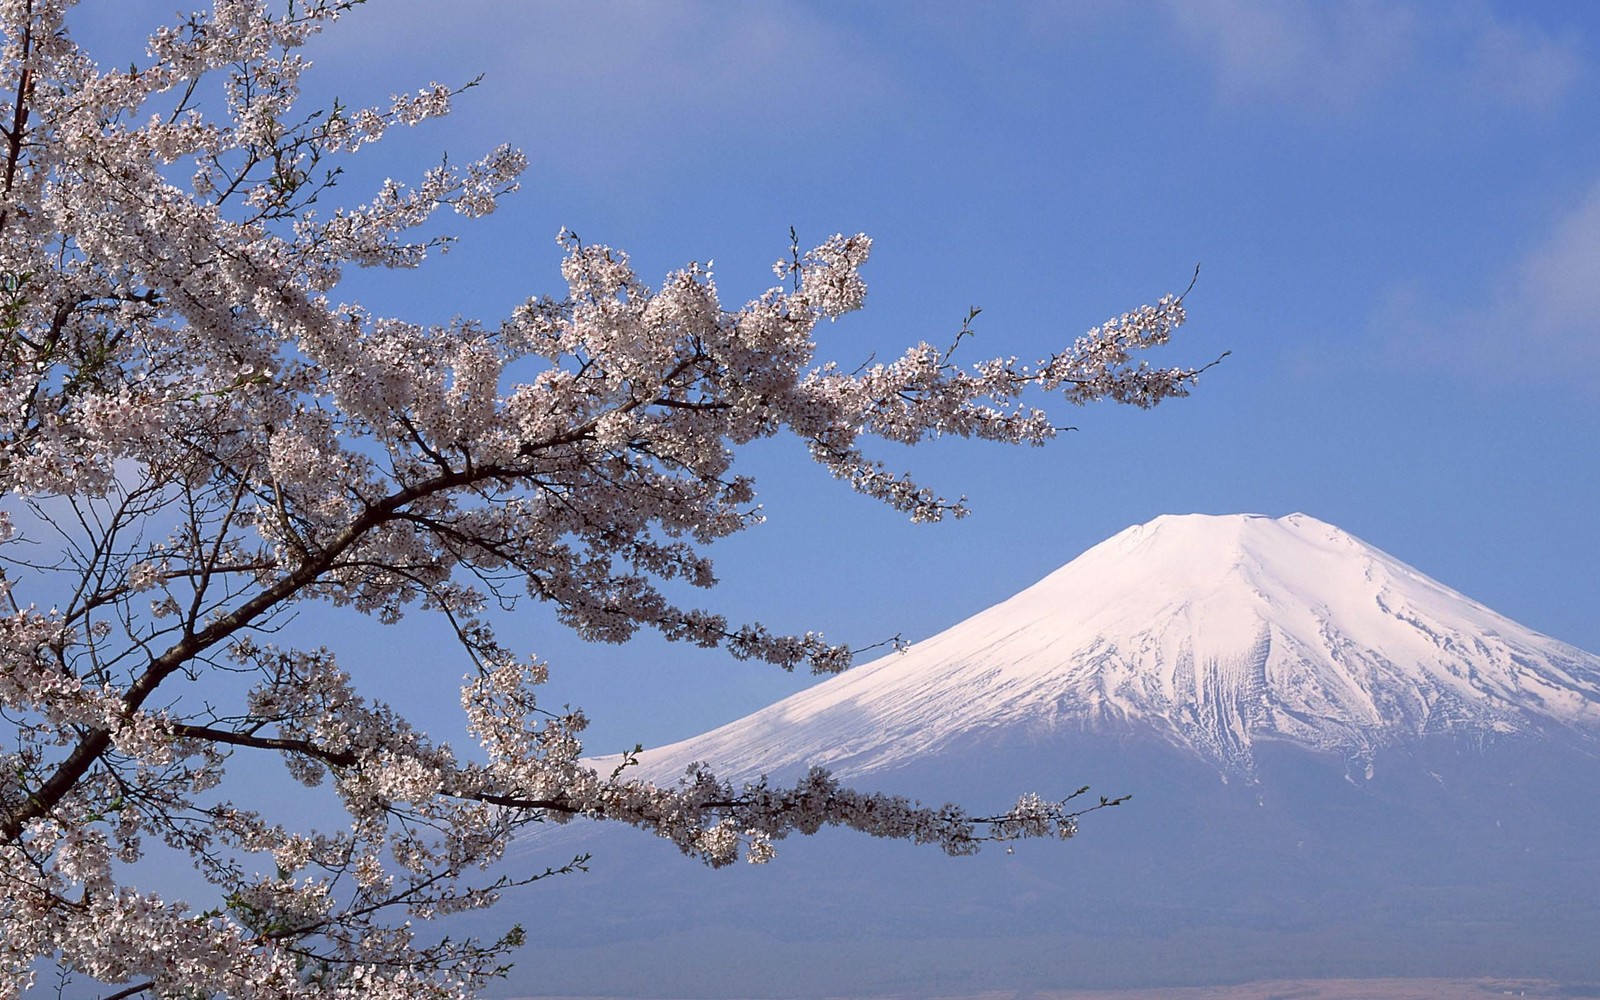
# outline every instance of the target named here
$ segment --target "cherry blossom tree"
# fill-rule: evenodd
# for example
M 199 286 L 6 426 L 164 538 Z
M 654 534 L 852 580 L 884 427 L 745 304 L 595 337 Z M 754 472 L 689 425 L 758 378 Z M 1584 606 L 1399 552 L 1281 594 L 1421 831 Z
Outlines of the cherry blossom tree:
M 415 268 L 438 243 L 420 229 L 443 210 L 480 217 L 515 187 L 525 159 L 509 146 L 333 206 L 339 164 L 396 129 L 446 114 L 457 92 L 435 85 L 375 108 L 302 107 L 303 45 L 353 0 L 229 0 L 151 34 L 143 61 L 103 70 L 72 41 L 68 0 L 0 0 L 0 487 L 0 975 L 0 997 L 23 996 L 42 969 L 62 968 L 117 997 L 465 997 L 477 993 L 521 939 L 440 941 L 412 933 L 428 917 L 489 905 L 519 881 L 487 870 L 522 827 L 577 816 L 637 825 L 713 865 L 769 859 L 776 840 L 831 824 L 968 853 L 984 840 L 1071 835 L 1079 815 L 1105 801 L 1024 799 L 999 817 L 849 791 L 818 770 L 791 787 L 732 786 L 702 768 L 665 787 L 644 782 L 627 766 L 599 774 L 581 760 L 582 714 L 538 707 L 546 665 L 498 641 L 493 616 L 517 600 L 546 602 L 584 639 L 619 643 L 641 630 L 788 669 L 843 670 L 851 653 L 816 634 L 784 635 L 667 599 L 667 582 L 712 586 L 709 543 L 758 523 L 754 483 L 733 471 L 739 446 L 781 433 L 797 436 L 825 471 L 919 522 L 965 511 L 868 455 L 872 439 L 911 444 L 939 435 L 1039 444 L 1055 429 L 1027 391 L 1148 406 L 1186 391 L 1197 371 L 1152 368 L 1134 355 L 1166 340 L 1185 314 L 1174 296 L 1107 322 L 1033 365 L 1006 358 L 958 367 L 949 349 L 919 343 L 894 360 L 847 370 L 818 357 L 818 325 L 862 306 L 868 238 L 839 235 L 778 262 L 776 288 L 734 309 L 723 305 L 709 271 L 694 264 L 647 287 L 621 252 L 562 233 L 564 292 L 530 299 L 504 320 L 427 326 L 375 313 L 339 294 L 347 267 Z M 459 642 L 437 669 L 467 675 L 460 701 L 476 747 L 453 749 L 358 690 L 333 648 L 281 645 L 275 626 L 310 602 L 392 623 L 407 613 L 438 616 Z M 253 807 L 249 772 L 270 760 L 343 806 L 332 829 L 301 826 Z M 186 856 L 212 895 L 192 906 L 142 883 L 154 853 Z

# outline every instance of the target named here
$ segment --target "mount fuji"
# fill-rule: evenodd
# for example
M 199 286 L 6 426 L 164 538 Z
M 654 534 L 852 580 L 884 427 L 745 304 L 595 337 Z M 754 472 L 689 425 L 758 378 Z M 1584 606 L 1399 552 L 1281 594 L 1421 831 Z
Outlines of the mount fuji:
M 1087 818 L 1079 838 L 1067 846 L 1029 843 L 963 860 L 843 834 L 784 841 L 773 865 L 709 873 L 631 830 L 571 829 L 518 846 L 523 862 L 570 854 L 575 836 L 596 854 L 596 873 L 523 898 L 545 932 L 536 964 L 540 990 L 639 996 L 852 995 L 1208 983 L 1297 976 L 1525 976 L 1580 984 L 1600 974 L 1600 657 L 1522 627 L 1333 526 L 1306 515 L 1165 516 L 1114 535 L 1023 592 L 943 632 L 698 737 L 644 753 L 641 767 L 663 781 L 702 761 L 723 777 L 783 779 L 819 763 L 858 787 L 1001 808 L 1022 790 L 1062 793 L 1087 782 L 1130 803 Z
M 888 769 L 968 743 L 997 738 L 1043 738 L 1060 731 L 1151 734 L 1233 773 L 1252 774 L 1256 747 L 1265 740 L 1343 754 L 1366 765 L 1378 749 L 1441 733 L 1482 738 L 1517 732 L 1600 737 L 1600 658 L 1522 627 L 1329 524 L 1299 513 L 1276 519 L 1260 516 L 1164 516 L 1128 529 L 1089 550 L 1035 585 L 938 635 L 707 734 L 646 755 L 651 769 L 677 775 L 692 761 L 706 761 L 733 776 L 781 773 L 821 762 L 845 778 Z

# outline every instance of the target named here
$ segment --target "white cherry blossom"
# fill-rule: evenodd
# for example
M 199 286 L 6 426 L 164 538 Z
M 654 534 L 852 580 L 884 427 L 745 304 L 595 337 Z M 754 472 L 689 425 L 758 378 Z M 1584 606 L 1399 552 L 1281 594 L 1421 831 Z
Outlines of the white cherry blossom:
M 709 268 L 691 264 L 651 288 L 620 251 L 562 232 L 564 291 L 530 299 L 503 319 L 421 325 L 339 298 L 346 267 L 417 267 L 443 241 L 422 231 L 443 210 L 482 216 L 514 189 L 526 159 L 509 147 L 344 198 L 337 167 L 396 129 L 447 113 L 461 89 L 432 83 L 373 108 L 304 107 L 302 45 L 353 4 L 342 0 L 226 0 L 152 33 L 142 61 L 104 69 L 74 44 L 69 0 L 0 0 L 0 492 L 0 886 L 0 998 L 22 996 L 41 965 L 56 965 L 122 996 L 448 998 L 475 996 L 525 936 L 447 942 L 413 935 L 410 922 L 491 904 L 520 879 L 485 874 L 520 828 L 579 816 L 639 826 L 711 865 L 769 861 L 782 838 L 836 825 L 967 854 L 987 840 L 1069 835 L 1104 800 L 1027 798 L 993 818 L 845 789 L 819 769 L 792 786 L 732 785 L 701 768 L 664 787 L 584 764 L 582 712 L 541 708 L 535 693 L 552 668 L 499 642 L 490 609 L 546 601 L 583 638 L 620 643 L 641 629 L 784 668 L 831 672 L 848 667 L 851 652 L 813 632 L 788 636 L 669 598 L 665 583 L 713 586 L 708 544 L 759 523 L 755 483 L 731 471 L 738 447 L 777 434 L 794 434 L 829 475 L 919 521 L 966 510 L 871 456 L 874 441 L 912 444 L 940 434 L 1036 445 L 1055 433 L 1049 413 L 1022 398 L 1153 404 L 1185 393 L 1198 373 L 1136 360 L 1184 321 L 1181 297 L 1127 312 L 1040 360 L 955 361 L 967 329 L 947 348 L 918 343 L 893 360 L 851 369 L 819 356 L 817 326 L 862 308 L 870 239 L 837 235 L 778 264 L 779 285 L 741 305 L 725 305 Z M 274 626 L 311 601 L 392 622 L 409 613 L 439 616 L 459 641 L 440 669 L 467 673 L 461 701 L 476 747 L 459 753 L 361 692 L 333 649 L 275 645 Z M 269 760 L 336 798 L 344 816 L 329 829 L 299 828 L 254 809 L 250 771 Z M 128 874 L 155 851 L 187 856 L 211 890 L 206 899 L 172 899 Z

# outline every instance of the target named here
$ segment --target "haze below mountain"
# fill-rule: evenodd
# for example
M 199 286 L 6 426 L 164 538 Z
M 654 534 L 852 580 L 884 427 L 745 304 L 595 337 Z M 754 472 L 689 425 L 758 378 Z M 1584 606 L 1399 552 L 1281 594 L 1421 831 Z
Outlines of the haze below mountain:
M 1520 626 L 1331 525 L 1299 515 L 1166 516 L 1115 535 L 1023 592 L 941 633 L 704 735 L 643 754 L 644 771 L 667 781 L 695 760 L 730 778 L 783 780 L 819 763 L 857 786 L 1001 810 L 1022 790 L 1061 795 L 1083 784 L 1132 802 L 1090 817 L 1072 844 L 1026 843 L 971 859 L 948 859 L 921 848 L 837 834 L 783 841 L 772 865 L 710 873 L 636 831 L 572 828 L 518 847 L 519 863 L 551 862 L 579 847 L 596 852 L 595 872 L 524 895 L 536 980 L 511 982 L 509 990 L 653 996 L 772 996 L 1192 984 L 1303 976 L 1515 976 L 1578 982 L 1600 979 L 1593 941 L 1600 940 L 1600 658 Z

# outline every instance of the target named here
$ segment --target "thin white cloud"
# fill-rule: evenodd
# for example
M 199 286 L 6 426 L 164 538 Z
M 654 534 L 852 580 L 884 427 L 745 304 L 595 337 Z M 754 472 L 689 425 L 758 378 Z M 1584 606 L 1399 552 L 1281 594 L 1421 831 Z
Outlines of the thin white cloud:
M 1575 41 L 1570 38 L 1557 38 L 1535 26 L 1491 19 L 1477 28 L 1470 64 L 1479 89 L 1503 104 L 1529 108 L 1547 107 L 1556 103 L 1573 89 L 1582 75 L 1582 64 Z
M 1397 290 L 1376 322 L 1378 334 L 1394 358 L 1404 364 L 1421 364 L 1453 371 L 1477 380 L 1497 383 L 1512 379 L 1573 385 L 1587 393 L 1600 393 L 1600 182 L 1596 183 L 1532 243 L 1530 249 L 1488 281 L 1481 299 L 1475 303 L 1445 305 L 1413 289 Z
M 1420 25 L 1408 7 L 1382 2 L 1331 3 L 1301 2 L 1265 4 L 1243 0 L 1174 0 L 1166 7 L 1181 35 L 1213 62 L 1222 96 L 1231 100 L 1267 100 L 1344 107 L 1379 88 L 1411 60 Z
M 1517 270 L 1512 304 L 1518 315 L 1526 316 L 1533 322 L 1528 337 L 1556 357 L 1585 365 L 1593 375 L 1600 375 L 1600 183 L 1596 184 L 1543 242 L 1524 258 Z
M 1455 94 L 1521 109 L 1553 106 L 1571 92 L 1585 72 L 1575 39 L 1555 36 L 1534 23 L 1504 15 L 1487 4 L 1441 7 L 1391 0 L 1327 3 L 1308 0 L 1262 3 L 1245 0 L 1169 0 L 1166 10 L 1180 37 L 1213 66 L 1220 95 L 1227 101 L 1300 105 L 1312 110 L 1347 109 L 1402 86 Z
M 851 31 L 804 5 L 660 2 L 514 3 L 459 0 L 449 5 L 412 0 L 387 0 L 380 11 L 358 8 L 350 17 L 362 30 L 329 33 L 323 62 L 360 61 L 372 78 L 388 84 L 447 67 L 452 83 L 465 67 L 486 74 L 484 86 L 461 105 L 463 114 L 492 110 L 499 135 L 530 150 L 559 149 L 595 174 L 637 175 L 637 159 L 647 156 L 655 168 L 680 156 L 699 159 L 709 147 L 740 157 L 759 144 L 770 150 L 796 141 L 812 141 L 883 115 L 901 95 L 891 72 Z

